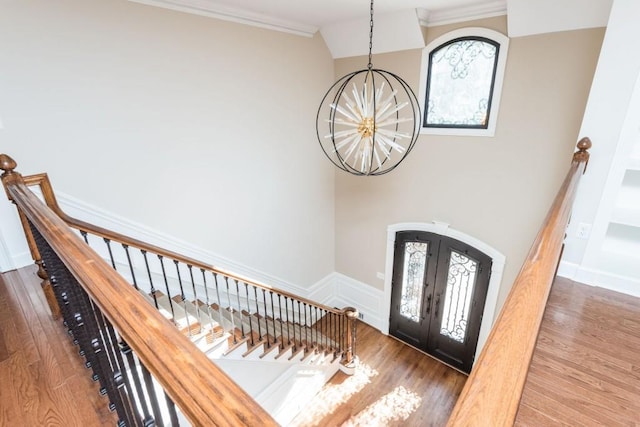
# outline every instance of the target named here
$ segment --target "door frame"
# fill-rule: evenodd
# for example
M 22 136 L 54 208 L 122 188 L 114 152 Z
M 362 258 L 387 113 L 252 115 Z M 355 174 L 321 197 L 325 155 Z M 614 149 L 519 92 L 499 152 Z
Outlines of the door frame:
M 396 233 L 400 231 L 423 231 L 437 234 L 455 239 L 467 244 L 481 251 L 492 259 L 491 277 L 490 277 L 483 315 L 474 360 L 476 360 L 486 341 L 494 321 L 499 291 L 502 280 L 506 258 L 503 254 L 487 244 L 469 235 L 449 227 L 447 223 L 433 221 L 429 223 L 400 223 L 389 225 L 387 229 L 387 241 L 385 270 L 384 293 L 382 305 L 383 310 L 382 327 L 382 332 L 388 336 L 390 323 L 392 282 L 394 255 L 394 248 Z

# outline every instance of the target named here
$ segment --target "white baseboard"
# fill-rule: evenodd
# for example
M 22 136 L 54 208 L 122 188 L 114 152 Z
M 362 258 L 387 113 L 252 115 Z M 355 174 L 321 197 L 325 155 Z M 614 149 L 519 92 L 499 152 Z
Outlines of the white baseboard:
M 634 278 L 612 274 L 601 270 L 586 268 L 574 263 L 570 263 L 565 261 L 561 261 L 558 271 L 558 275 L 575 281 L 581 283 L 592 286 L 599 287 L 637 297 L 640 297 L 640 280 Z

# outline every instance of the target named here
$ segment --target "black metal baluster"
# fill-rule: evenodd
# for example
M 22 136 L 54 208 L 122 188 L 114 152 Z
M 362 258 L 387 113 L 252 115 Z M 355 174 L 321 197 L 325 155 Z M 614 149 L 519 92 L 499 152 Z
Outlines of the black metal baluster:
M 201 271 L 203 279 L 203 284 L 205 292 L 205 302 L 207 309 L 207 315 L 211 324 L 212 326 L 214 321 L 214 320 L 211 314 L 211 311 L 209 295 L 208 286 L 206 278 L 205 270 L 201 267 Z M 210 331 L 212 335 L 212 341 L 213 339 L 213 326 L 211 331 Z
M 111 246 L 111 240 L 107 238 L 103 238 L 103 240 L 105 243 L 107 247 L 110 259 L 111 264 L 115 271 L 116 270 L 117 272 L 117 269 L 114 258 Z
M 180 295 L 184 310 L 186 323 L 188 331 L 188 336 L 191 337 L 192 335 L 191 331 L 191 327 L 188 313 L 187 309 L 187 305 L 185 302 L 186 298 L 185 295 L 179 267 L 179 260 L 174 260 L 175 265 L 180 289 Z
M 331 313 L 331 320 L 333 331 L 331 334 L 331 338 L 333 341 L 334 350 L 339 351 L 340 351 L 340 344 L 338 341 L 338 326 L 337 328 L 338 320 L 338 315 L 335 313 Z
M 103 380 L 98 373 L 93 351 L 91 350 L 90 339 L 85 332 L 83 314 L 79 311 L 77 292 L 78 283 L 71 281 L 76 279 L 71 275 L 55 252 L 33 224 L 29 220 L 29 225 L 49 276 L 54 284 L 53 288 L 60 293 L 61 307 L 65 307 L 67 327 L 71 329 L 75 344 L 79 346 L 79 352 L 81 356 L 85 357 L 85 366 L 92 369 L 94 373 L 93 376 L 94 381 L 100 380 L 101 391 L 103 395 L 106 390 L 103 384 Z
M 261 330 L 260 314 L 258 298 L 257 293 L 257 287 L 252 285 L 254 292 L 255 301 L 256 311 L 258 318 L 258 331 L 260 340 L 264 339 L 263 338 Z
M 270 291 L 271 307 L 271 315 L 273 330 L 273 344 L 275 344 L 277 335 L 275 321 L 275 314 L 273 298 L 273 291 Z M 267 326 L 268 328 L 268 324 L 267 322 Z
M 224 327 L 224 320 L 222 312 L 222 307 L 219 290 L 217 273 L 214 272 L 213 274 L 215 286 L 216 295 L 217 299 L 218 311 L 219 316 L 221 325 Z M 234 341 L 235 343 L 235 339 L 234 337 Z
M 128 403 L 128 409 L 131 413 L 136 425 L 141 426 L 141 417 L 135 402 L 135 396 L 131 385 L 131 381 L 129 377 L 130 373 L 127 371 L 127 367 L 122 357 L 122 353 L 118 337 L 112 325 L 109 320 L 103 317 L 106 332 L 109 338 L 111 343 L 110 347 L 119 367 L 119 371 L 114 373 L 114 380 L 117 386 L 120 391 L 121 397 L 124 401 Z
M 307 349 L 305 345 L 303 345 L 302 340 L 303 340 L 302 335 L 302 321 L 300 309 L 302 307 L 300 306 L 301 302 L 299 301 L 297 301 L 298 305 L 298 324 L 300 327 L 300 341 L 301 347 L 304 347 L 304 351 L 306 354 L 307 350 Z M 294 322 L 294 326 L 295 328 L 295 324 Z
M 330 312 L 321 308 L 320 310 L 320 314 L 322 318 L 321 339 L 324 335 L 327 345 L 327 351 L 333 350 L 333 344 L 331 338 L 331 332 L 330 328 L 331 322 Z
M 318 307 L 314 306 L 313 308 L 313 312 L 311 312 L 316 314 L 315 315 L 314 329 L 312 331 L 312 340 L 314 340 L 313 335 L 315 329 L 315 342 L 319 344 L 318 346 L 321 347 L 322 335 L 322 317 L 319 321 L 318 316 Z M 320 334 L 320 338 L 318 338 L 319 333 Z M 312 319 L 313 318 L 313 314 L 312 315 Z
M 129 266 L 134 288 L 137 290 L 139 290 L 138 288 L 134 270 L 129 251 L 129 246 L 123 243 L 122 246 L 124 248 Z
M 158 258 L 160 263 L 164 282 L 170 309 L 171 313 L 172 319 L 175 319 L 175 313 L 173 305 L 173 301 L 171 297 L 171 293 L 169 288 L 168 281 L 164 264 L 164 260 L 163 256 L 158 254 Z
M 47 267 L 45 259 L 43 257 L 43 267 L 47 272 L 55 296 L 59 306 L 60 307 L 64 325 L 67 329 L 68 334 L 72 337 L 74 346 L 79 344 L 76 337 L 74 336 L 72 326 L 71 328 L 73 318 L 70 307 L 69 295 L 61 285 L 51 269 Z
M 237 279 L 234 279 L 236 287 L 236 297 L 238 306 L 239 318 L 240 325 L 241 329 L 242 338 L 245 338 L 246 336 L 244 327 L 243 316 L 240 300 L 239 284 Z M 251 332 L 250 330 L 250 334 L 253 335 Z
M 244 282 L 245 288 L 245 289 L 247 308 L 249 320 L 250 338 L 251 346 L 255 345 L 254 344 L 253 327 L 252 316 L 250 307 L 249 302 L 249 297 L 248 284 Z M 257 315 L 257 319 L 259 334 L 259 338 L 261 341 L 260 326 L 260 316 L 258 311 Z
M 288 345 L 291 345 L 291 340 L 290 325 L 289 318 L 288 301 L 288 297 L 284 295 L 285 301 L 285 310 L 287 329 Z M 294 349 L 295 347 L 295 336 L 294 338 Z
M 229 310 L 231 319 L 233 335 L 233 341 L 235 345 L 237 343 L 235 321 L 235 317 L 233 311 L 234 310 L 232 306 L 231 305 L 231 300 L 229 287 L 228 278 L 227 276 L 224 276 L 226 285 L 227 296 L 228 300 L 227 301 L 229 305 Z M 244 334 L 242 336 L 244 339 Z
M 133 426 L 136 419 L 129 396 L 124 389 L 126 385 L 126 372 L 119 351 L 116 350 L 117 340 L 112 333 L 113 329 L 111 325 L 101 312 L 98 307 L 95 307 L 95 317 L 102 332 L 101 335 L 107 355 L 110 361 L 111 369 L 113 373 L 113 379 L 115 387 L 119 391 L 118 396 L 122 403 L 123 411 L 125 415 L 127 426 Z
M 195 282 L 191 265 L 187 264 L 187 266 L 192 284 L 193 294 L 193 303 L 195 306 L 196 321 L 200 324 L 199 333 L 203 332 L 202 331 L 202 325 L 199 306 L 199 302 L 197 294 Z M 185 306 L 186 308 L 186 304 L 185 302 Z
M 172 427 L 175 426 L 179 426 L 179 422 L 175 406 L 175 404 L 168 395 L 165 390 L 165 393 L 164 391 L 166 405 L 168 412 L 171 424 Z
M 90 246 L 87 235 L 88 233 L 84 230 L 79 230 L 79 231 L 83 238 L 85 242 L 88 246 Z
M 284 350 L 285 344 L 285 340 L 283 330 L 283 326 L 282 309 L 281 305 L 282 301 L 282 295 L 278 293 L 278 299 L 279 315 L 279 319 L 281 335 L 281 341 L 280 348 Z
M 127 417 L 125 410 L 124 404 L 121 399 L 114 380 L 113 374 L 114 370 L 111 364 L 105 349 L 106 345 L 103 334 L 96 319 L 101 316 L 98 307 L 94 306 L 88 295 L 64 264 L 61 263 L 60 266 L 72 287 L 80 316 L 82 316 L 81 320 L 76 316 L 76 320 L 82 322 L 84 331 L 91 347 L 89 351 L 93 353 L 93 357 L 88 357 L 92 365 L 92 370 L 100 376 L 101 392 L 109 397 L 111 411 L 115 409 L 121 420 Z M 85 354 L 89 352 L 85 348 Z
M 338 330 L 337 332 L 338 344 L 340 347 L 340 351 L 341 351 L 343 355 L 345 350 L 344 345 L 344 311 L 338 315 Z
M 307 304 L 305 303 L 303 303 L 304 321 L 304 323 L 305 339 L 307 347 L 311 348 L 313 346 L 309 345 L 308 330 L 309 329 L 307 319 Z
M 110 409 L 115 410 L 121 420 L 128 420 L 129 425 L 131 425 L 131 415 L 127 409 L 127 404 L 123 401 L 117 385 L 115 381 L 116 377 L 114 373 L 119 370 L 116 366 L 112 365 L 109 359 L 107 351 L 108 346 L 105 339 L 106 331 L 102 333 L 97 329 L 95 336 L 91 342 L 92 347 L 101 371 L 105 378 L 107 392 L 110 402 Z M 96 313 L 96 317 L 101 316 L 101 313 Z M 97 311 L 99 309 L 95 307 Z M 91 320 L 95 321 L 95 318 Z
M 157 299 L 155 285 L 154 287 L 152 276 L 149 265 L 147 255 L 147 251 L 142 249 L 139 251 L 142 253 L 144 260 L 150 286 L 150 293 L 152 297 L 154 302 L 155 308 L 159 310 L 159 305 Z
M 263 298 L 264 315 L 265 321 L 266 336 L 267 342 L 267 348 L 271 347 L 270 339 L 269 338 L 268 317 L 268 311 L 267 313 L 268 308 L 266 300 L 266 290 L 262 288 Z
M 156 425 L 163 426 L 164 424 L 158 401 L 156 394 L 154 385 L 153 380 L 150 373 L 143 363 L 139 360 L 139 365 L 142 372 L 143 379 L 146 387 L 147 394 L 151 403 L 151 407 L 153 412 Z
M 144 415 L 143 422 L 145 426 L 149 420 L 153 420 L 149 408 L 147 400 L 143 391 L 141 379 L 137 367 L 133 352 L 127 342 L 121 339 L 119 343 L 120 350 L 123 355 L 125 355 L 129 369 L 129 373 L 132 377 L 135 385 L 137 399 Z
M 29 222 L 34 240 L 49 271 L 50 277 L 55 276 L 58 290 L 64 292 L 69 311 L 73 319 L 67 322 L 72 329 L 74 338 L 78 343 L 86 361 L 85 365 L 93 370 L 93 379 L 99 381 L 101 394 L 107 394 L 111 404 L 109 409 L 116 409 L 120 418 L 126 417 L 122 403 L 113 378 L 113 372 L 104 348 L 104 343 L 100 340 L 101 335 L 89 297 L 77 280 L 42 236 L 35 226 Z

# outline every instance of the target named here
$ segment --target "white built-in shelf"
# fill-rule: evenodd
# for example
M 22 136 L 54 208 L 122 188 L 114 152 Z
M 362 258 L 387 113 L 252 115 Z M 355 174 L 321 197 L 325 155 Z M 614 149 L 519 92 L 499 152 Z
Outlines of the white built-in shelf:
M 636 259 L 636 262 L 640 263 L 640 228 L 633 225 L 622 224 L 618 223 L 610 222 L 603 242 L 602 249 L 607 252 L 616 253 L 622 256 Z
M 616 208 L 613 212 L 610 222 L 618 224 L 636 227 L 640 227 L 640 208 Z
M 615 272 L 617 276 L 636 278 L 640 277 L 640 257 L 627 254 L 622 254 L 615 252 L 611 252 L 603 249 L 600 253 L 600 257 L 599 262 L 601 266 L 605 267 L 607 271 Z

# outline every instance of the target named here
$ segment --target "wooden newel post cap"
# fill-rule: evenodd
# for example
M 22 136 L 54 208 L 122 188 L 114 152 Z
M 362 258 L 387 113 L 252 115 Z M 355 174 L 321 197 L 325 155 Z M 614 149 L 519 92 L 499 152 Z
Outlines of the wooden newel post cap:
M 589 154 L 588 150 L 592 147 L 592 141 L 587 137 L 583 137 L 577 144 L 578 151 L 573 154 L 573 160 L 577 162 L 583 162 L 588 163 L 589 158 Z M 586 165 L 585 168 L 586 171 Z
M 359 313 L 357 309 L 353 307 L 346 307 L 344 309 L 346 316 L 353 319 L 357 319 L 359 317 Z
M 584 137 L 577 143 L 577 147 L 580 152 L 583 152 L 588 150 L 592 147 L 592 143 L 590 139 L 588 137 Z
M 1 175 L 3 176 L 12 174 L 17 165 L 17 163 L 9 156 L 5 154 L 0 154 L 0 169 L 4 171 L 5 172 Z

